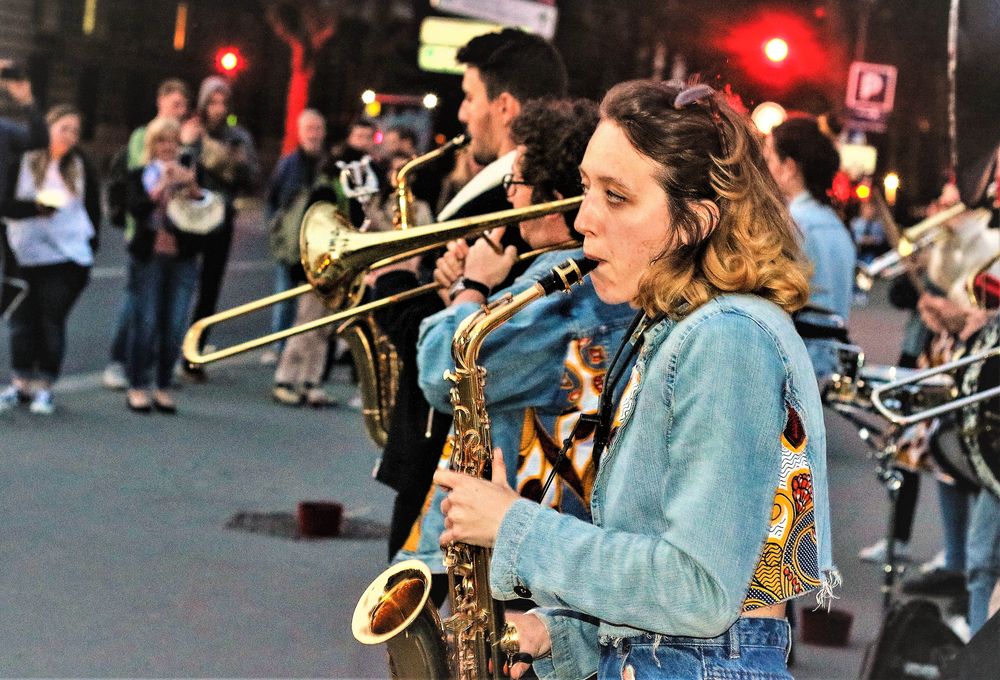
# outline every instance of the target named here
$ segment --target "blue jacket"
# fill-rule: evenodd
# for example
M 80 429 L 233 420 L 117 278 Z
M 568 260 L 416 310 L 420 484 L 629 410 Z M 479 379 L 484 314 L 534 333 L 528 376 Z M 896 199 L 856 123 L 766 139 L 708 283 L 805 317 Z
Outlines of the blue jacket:
M 276 165 L 269 181 L 266 199 L 266 218 L 270 219 L 280 210 L 287 208 L 293 201 L 300 191 L 311 187 L 315 178 L 318 159 L 310 158 L 300 147 L 280 159 Z
M 527 498 L 541 502 L 541 490 L 564 438 L 569 434 L 582 412 L 595 412 L 607 366 L 635 313 L 628 305 L 609 305 L 601 302 L 588 280 L 567 294 L 555 293 L 532 303 L 485 338 L 478 360 L 486 370 L 485 397 L 491 424 L 492 443 L 503 450 L 511 485 Z M 470 303 L 450 307 L 422 321 L 418 347 L 419 385 L 433 409 L 451 413 L 450 384 L 443 380 L 443 372 L 455 368 L 451 353 L 452 338 L 459 323 L 479 307 Z M 544 504 L 589 519 L 589 498 L 595 472 L 591 459 L 592 437 L 575 441 Z M 406 556 L 423 558 L 434 571 L 442 568 L 437 541 L 444 523 L 438 508 L 442 495 L 438 493 L 431 507 L 422 519 L 419 547 L 414 555 L 411 543 Z M 581 249 L 548 253 L 540 256 L 509 288 L 493 296 L 492 300 L 507 292 L 520 293 L 567 259 L 583 256 Z
M 644 342 L 619 405 L 609 449 L 602 458 L 591 501 L 593 524 L 519 499 L 504 516 L 494 547 L 490 572 L 493 595 L 501 600 L 527 596 L 548 609 L 539 611 L 552 637 L 553 655 L 534 663 L 540 677 L 581 678 L 595 673 L 598 663 L 598 638 L 632 637 L 644 633 L 712 638 L 728 629 L 744 611 L 786 600 L 812 590 L 825 599 L 838 579 L 832 565 L 823 414 L 819 393 L 806 351 L 789 317 L 773 304 L 753 296 L 725 295 L 705 304 L 678 322 L 663 320 L 644 331 Z
M 802 192 L 789 203 L 789 211 L 793 219 L 803 233 L 805 253 L 814 269 L 810 282 L 809 304 L 832 311 L 847 321 L 852 301 L 856 263 L 856 250 L 848 230 L 830 206 L 821 204 L 807 192 Z

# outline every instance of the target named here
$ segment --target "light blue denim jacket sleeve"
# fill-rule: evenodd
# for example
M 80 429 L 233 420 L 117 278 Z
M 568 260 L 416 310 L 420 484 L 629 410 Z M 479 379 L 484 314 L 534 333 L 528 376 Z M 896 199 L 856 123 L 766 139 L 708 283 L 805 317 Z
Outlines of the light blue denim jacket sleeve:
M 495 597 L 513 599 L 516 585 L 528 588 L 539 605 L 578 612 L 573 617 L 551 610 L 541 612 L 554 642 L 552 658 L 535 664 L 541 677 L 583 677 L 596 671 L 598 637 L 628 637 L 645 632 L 703 637 L 719 635 L 737 619 L 769 528 L 775 489 L 780 473 L 780 439 L 791 405 L 800 414 L 808 436 L 806 448 L 813 476 L 820 568 L 832 573 L 825 461 L 825 435 L 819 394 L 806 352 L 788 316 L 769 303 L 751 296 L 724 296 L 705 305 L 677 324 L 666 320 L 649 330 L 635 368 L 641 376 L 634 408 L 623 420 L 601 464 L 592 498 L 593 525 L 522 500 L 516 501 L 503 519 L 494 548 L 490 580 Z M 581 623 L 579 612 L 602 620 L 597 628 Z
M 492 428 L 492 444 L 503 451 L 510 484 L 517 488 L 518 464 L 527 407 L 534 410 L 539 427 L 549 427 L 555 418 L 577 408 L 569 394 L 578 387 L 567 375 L 567 353 L 573 341 L 582 341 L 591 351 L 589 368 L 602 374 L 636 312 L 627 305 L 608 305 L 599 300 L 590 282 L 586 281 L 568 293 L 556 293 L 534 302 L 488 336 L 480 353 L 479 362 L 487 371 L 485 395 Z M 437 409 L 450 412 L 450 384 L 443 379 L 443 373 L 454 368 L 451 347 L 456 328 L 462 320 L 479 308 L 475 303 L 450 307 L 424 320 L 418 342 L 419 384 L 430 404 Z M 417 558 L 428 564 L 433 571 L 442 571 L 441 554 L 437 543 L 444 521 L 439 509 L 443 494 L 438 489 L 421 521 L 417 550 L 398 553 L 396 559 Z M 509 289 L 492 296 L 493 301 L 505 292 L 521 292 L 567 259 L 582 256 L 582 249 L 542 254 Z M 586 501 L 571 502 L 571 494 L 561 493 L 562 510 L 586 514 Z
M 608 305 L 598 300 L 589 279 L 568 293 L 555 293 L 531 304 L 489 335 L 480 352 L 479 363 L 487 369 L 485 393 L 487 405 L 491 412 L 532 407 L 545 411 L 564 408 L 564 400 L 559 398 L 568 342 L 573 338 L 588 338 L 613 352 L 634 313 L 627 305 Z M 450 384 L 443 379 L 444 371 L 454 369 L 451 347 L 456 328 L 470 314 L 478 309 L 479 305 L 469 303 L 452 306 L 422 321 L 418 343 L 419 385 L 431 406 L 441 411 L 450 412 Z M 567 259 L 582 257 L 582 248 L 543 254 L 504 292 L 516 294 L 526 289 Z M 501 293 L 491 297 L 491 302 L 499 297 Z

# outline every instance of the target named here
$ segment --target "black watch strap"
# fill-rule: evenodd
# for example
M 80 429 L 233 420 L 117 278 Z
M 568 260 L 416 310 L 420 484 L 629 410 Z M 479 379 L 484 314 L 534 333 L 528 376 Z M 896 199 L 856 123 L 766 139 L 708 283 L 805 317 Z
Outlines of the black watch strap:
M 449 291 L 450 300 L 454 300 L 463 290 L 471 290 L 480 293 L 487 300 L 491 293 L 490 287 L 483 283 L 463 276 L 456 280 Z

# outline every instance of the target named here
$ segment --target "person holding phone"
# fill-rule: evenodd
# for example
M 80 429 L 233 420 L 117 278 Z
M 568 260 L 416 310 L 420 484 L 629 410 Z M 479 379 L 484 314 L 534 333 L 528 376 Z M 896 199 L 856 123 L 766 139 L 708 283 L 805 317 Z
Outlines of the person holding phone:
M 129 172 L 128 207 L 136 223 L 135 233 L 128 245 L 130 256 L 128 288 L 133 300 L 127 335 L 126 373 L 130 382 L 125 405 L 134 412 L 149 413 L 154 409 L 169 414 L 177 412 L 171 390 L 174 366 L 179 357 L 182 339 L 187 327 L 187 318 L 198 275 L 198 257 L 205 239 L 182 231 L 171 220 L 166 206 L 175 195 L 199 200 L 203 195 L 200 166 L 186 167 L 180 162 L 180 124 L 173 119 L 156 119 L 148 126 L 145 138 L 144 166 Z

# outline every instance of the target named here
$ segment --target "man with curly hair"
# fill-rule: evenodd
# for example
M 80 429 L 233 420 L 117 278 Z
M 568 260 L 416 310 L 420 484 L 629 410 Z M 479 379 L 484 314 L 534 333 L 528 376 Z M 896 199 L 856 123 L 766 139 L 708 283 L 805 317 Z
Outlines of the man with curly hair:
M 589 280 L 566 294 L 541 298 L 487 337 L 479 359 L 487 371 L 486 406 L 490 415 L 493 444 L 503 450 L 512 485 L 525 497 L 589 520 L 589 492 L 596 471 L 591 459 L 592 431 L 572 442 L 563 461 L 556 463 L 560 447 L 582 414 L 596 412 L 607 365 L 635 312 L 627 305 L 609 305 L 599 300 Z M 485 302 L 525 290 L 565 260 L 582 256 L 581 235 L 573 229 L 576 210 L 523 221 L 519 226 L 521 235 L 532 249 L 563 245 L 567 247 L 541 255 L 508 287 L 498 289 L 517 261 L 517 252 L 511 245 L 499 254 L 482 239 L 469 246 L 464 240 L 454 241 L 439 260 L 434 274 L 448 308 L 423 321 L 417 351 L 420 387 L 435 410 L 450 410 L 449 385 L 441 377 L 454 364 L 449 350 L 458 325 Z M 596 105 L 586 100 L 538 100 L 527 103 L 510 128 L 517 149 L 511 173 L 502 180 L 509 199 L 516 208 L 581 195 L 579 165 L 598 120 Z M 438 507 L 442 497 L 431 488 L 432 504 L 413 530 L 399 557 L 416 556 L 444 574 L 437 541 L 444 524 Z M 542 492 L 554 465 L 559 465 L 554 484 Z M 446 464 L 450 452 L 446 446 L 441 463 Z

